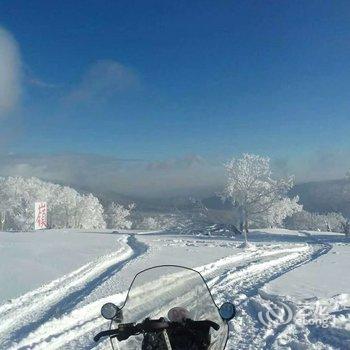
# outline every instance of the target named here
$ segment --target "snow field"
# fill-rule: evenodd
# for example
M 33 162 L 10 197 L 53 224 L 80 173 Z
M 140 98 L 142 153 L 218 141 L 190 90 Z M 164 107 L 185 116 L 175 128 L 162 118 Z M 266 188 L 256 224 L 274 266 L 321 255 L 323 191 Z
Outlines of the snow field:
M 298 281 L 298 270 L 306 279 L 310 274 L 307 269 L 316 269 L 317 265 L 329 264 L 330 257 L 338 263 L 337 269 L 344 266 L 346 259 L 341 256 L 349 252 L 349 247 L 345 242 L 341 247 L 336 245 L 344 253 L 332 254 L 332 245 L 314 237 L 306 237 L 305 234 L 289 231 L 290 238 L 279 241 L 278 233 L 267 232 L 262 240 L 257 239 L 258 244 L 244 250 L 236 248 L 240 242 L 226 239 L 171 236 L 154 234 L 149 235 L 112 235 L 119 246 L 115 252 L 106 254 L 86 264 L 72 272 L 0 306 L 0 348 L 13 349 L 110 349 L 108 340 L 95 345 L 92 338 L 99 330 L 108 328 L 108 322 L 99 316 L 101 306 L 109 300 L 121 305 L 125 297 L 129 280 L 136 272 L 153 265 L 178 262 L 196 269 L 204 276 L 218 305 L 227 300 L 234 301 L 238 309 L 238 315 L 230 325 L 230 338 L 227 349 L 341 349 L 340 344 L 345 344 L 349 336 L 349 313 L 345 312 L 349 301 L 349 294 L 344 293 L 337 296 L 337 287 L 329 284 L 329 295 L 315 295 L 313 299 L 301 295 L 288 296 L 279 286 L 283 285 L 284 291 L 293 290 L 292 286 Z M 273 306 L 277 309 L 281 309 L 281 302 L 286 302 L 295 312 L 321 301 L 332 305 L 332 316 L 336 321 L 333 326 L 322 331 L 316 326 L 303 326 L 294 321 L 290 323 L 265 326 L 260 322 L 257 316 L 259 312 L 265 313 Z M 307 283 L 305 288 L 299 283 L 295 289 L 307 291 L 311 288 Z M 184 302 L 191 303 L 191 295 L 184 297 Z M 175 252 L 173 256 L 166 260 L 170 250 Z M 167 308 L 157 310 L 157 314 L 165 313 Z M 152 304 L 152 292 L 146 296 Z M 324 270 L 329 276 L 333 270 Z M 261 235 L 265 233 L 256 233 L 252 237 Z

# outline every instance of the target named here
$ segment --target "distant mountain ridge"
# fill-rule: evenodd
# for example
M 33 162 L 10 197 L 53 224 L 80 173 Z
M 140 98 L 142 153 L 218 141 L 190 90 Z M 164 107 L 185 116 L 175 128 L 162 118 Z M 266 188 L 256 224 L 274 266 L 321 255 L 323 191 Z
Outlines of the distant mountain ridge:
M 223 203 L 217 195 L 219 189 L 206 189 L 202 194 L 197 192 L 188 194 L 187 196 L 182 195 L 170 197 L 157 197 L 151 198 L 125 195 L 112 190 L 108 191 L 99 191 L 92 188 L 71 185 L 76 189 L 85 192 L 91 192 L 101 199 L 103 204 L 115 201 L 124 204 L 135 202 L 138 210 L 149 212 L 162 212 L 187 211 L 193 209 L 193 204 L 191 198 L 201 199 L 204 205 L 209 208 L 218 210 L 222 209 L 225 210 L 229 209 L 229 205 Z M 301 203 L 307 211 L 320 213 L 333 212 L 340 212 L 345 216 L 350 218 L 350 180 L 342 179 L 336 180 L 318 181 L 296 184 L 290 192 L 290 196 L 298 195 Z M 207 194 L 212 192 L 212 196 Z
M 344 179 L 337 180 L 319 181 L 298 184 L 292 189 L 290 193 L 292 196 L 297 195 L 300 197 L 300 201 L 303 205 L 305 210 L 312 212 L 324 213 L 329 212 L 341 212 L 345 217 L 350 217 L 350 180 Z

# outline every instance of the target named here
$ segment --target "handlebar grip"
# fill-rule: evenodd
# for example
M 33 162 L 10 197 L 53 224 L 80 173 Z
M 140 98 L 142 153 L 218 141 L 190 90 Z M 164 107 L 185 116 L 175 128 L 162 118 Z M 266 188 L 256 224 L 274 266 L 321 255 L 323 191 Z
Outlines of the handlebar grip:
M 164 329 L 175 327 L 179 327 L 177 322 L 167 322 L 162 319 L 158 320 L 146 320 L 142 323 L 137 324 L 131 323 L 124 324 L 120 324 L 117 329 L 103 331 L 99 333 L 94 337 L 94 341 L 98 342 L 101 338 L 106 336 L 115 337 L 120 341 L 127 340 L 130 336 L 138 334 L 142 332 L 158 332 Z M 187 318 L 186 325 L 194 329 L 209 329 L 210 327 L 217 331 L 220 329 L 220 325 L 212 321 L 208 320 L 198 321 L 193 321 Z
M 220 329 L 220 325 L 212 321 L 207 321 L 214 330 L 218 331 Z
M 116 329 L 112 330 L 109 330 L 103 331 L 94 336 L 94 341 L 97 342 L 101 339 L 100 338 L 107 336 L 111 336 L 116 335 L 118 334 L 118 330 Z
M 190 325 L 190 327 L 196 328 L 194 329 L 199 329 L 203 327 L 207 327 L 209 329 L 210 327 L 217 331 L 218 330 L 220 329 L 220 325 L 215 322 L 208 320 L 197 321 L 193 321 L 189 319 L 188 318 L 186 322 Z

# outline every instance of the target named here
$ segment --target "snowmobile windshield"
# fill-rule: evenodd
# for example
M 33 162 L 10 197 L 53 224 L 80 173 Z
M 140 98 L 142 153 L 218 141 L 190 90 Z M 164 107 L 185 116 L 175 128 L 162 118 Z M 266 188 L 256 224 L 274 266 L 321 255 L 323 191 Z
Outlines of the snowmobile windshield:
M 123 315 L 122 323 L 131 323 L 142 322 L 147 318 L 154 319 L 165 318 L 169 321 L 176 321 L 178 311 L 188 319 L 195 321 L 203 321 L 208 320 L 216 323 L 220 327 L 217 331 L 210 327 L 210 346 L 206 349 L 215 350 L 224 350 L 228 335 L 228 325 L 222 318 L 205 281 L 199 272 L 188 268 L 170 265 L 164 265 L 147 269 L 137 274 L 131 284 L 124 305 L 121 306 Z M 115 349 L 133 349 L 138 350 L 143 348 L 144 335 L 140 334 L 130 338 L 125 341 L 119 342 L 115 339 L 111 340 Z M 111 329 L 118 327 L 118 321 L 111 321 Z

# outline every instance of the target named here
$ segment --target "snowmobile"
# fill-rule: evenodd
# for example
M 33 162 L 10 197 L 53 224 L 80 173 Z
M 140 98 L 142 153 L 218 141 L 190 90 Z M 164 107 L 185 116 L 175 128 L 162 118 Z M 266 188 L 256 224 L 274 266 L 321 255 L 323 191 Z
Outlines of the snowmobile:
M 111 302 L 104 304 L 101 309 L 101 313 L 104 318 L 110 321 L 109 329 L 100 332 L 93 338 L 97 342 L 102 338 L 109 337 L 112 349 L 145 350 L 221 350 L 225 349 L 229 334 L 228 321 L 234 318 L 236 311 L 234 304 L 227 302 L 223 303 L 220 308 L 215 303 L 209 288 L 202 275 L 194 269 L 175 265 L 162 265 L 145 269 L 137 274 L 132 281 L 122 305 L 119 308 L 116 304 L 124 295 L 117 293 L 111 297 Z

